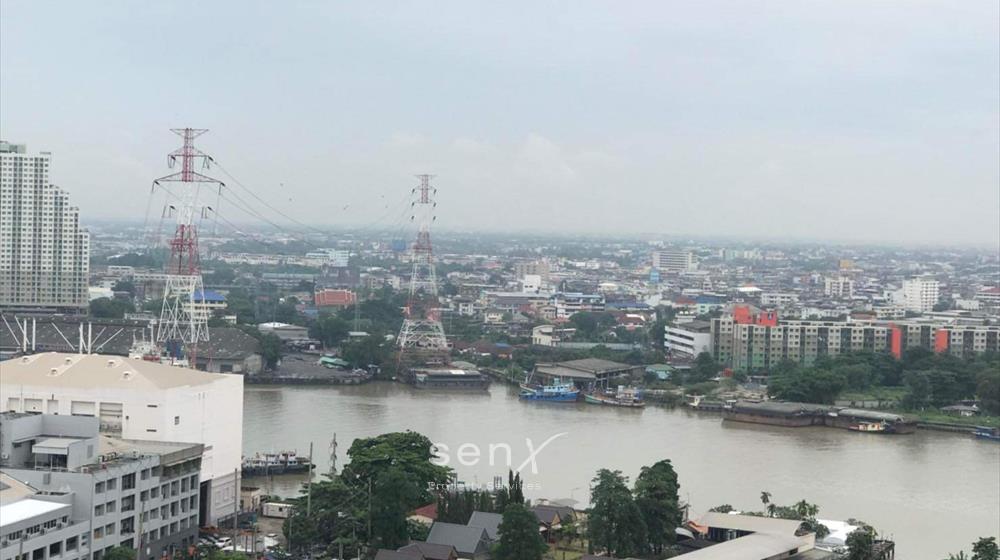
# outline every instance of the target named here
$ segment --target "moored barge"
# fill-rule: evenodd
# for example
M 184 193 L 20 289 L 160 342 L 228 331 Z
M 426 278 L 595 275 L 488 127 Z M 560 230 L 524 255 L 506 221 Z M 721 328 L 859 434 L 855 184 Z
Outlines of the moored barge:
M 871 433 L 901 434 L 915 432 L 916 422 L 897 414 L 863 409 L 856 409 L 806 403 L 769 401 L 758 402 L 752 401 L 738 401 L 724 407 L 723 416 L 725 420 L 791 427 L 824 426 Z

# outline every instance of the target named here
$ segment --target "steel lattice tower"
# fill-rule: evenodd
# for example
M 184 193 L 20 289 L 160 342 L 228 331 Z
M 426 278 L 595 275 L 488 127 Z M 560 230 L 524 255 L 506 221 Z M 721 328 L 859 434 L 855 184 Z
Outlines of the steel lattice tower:
M 449 355 L 447 340 L 440 318 L 437 283 L 429 228 L 436 218 L 434 214 L 436 189 L 430 185 L 431 174 L 418 175 L 420 184 L 411 191 L 415 196 L 411 205 L 413 212 L 411 219 L 419 224 L 416 240 L 411 247 L 412 271 L 410 281 L 408 306 L 398 340 L 400 364 L 440 364 L 447 363 Z
M 209 340 L 207 324 L 209 314 L 202 304 L 203 292 L 203 283 L 201 274 L 196 217 L 204 217 L 206 209 L 198 206 L 198 195 L 201 184 L 206 183 L 215 185 L 220 189 L 224 186 L 222 182 L 194 170 L 196 160 L 201 160 L 202 169 L 208 168 L 213 158 L 194 147 L 194 139 L 205 133 L 205 129 L 182 128 L 170 130 L 183 138 L 183 146 L 168 155 L 168 166 L 172 168 L 180 161 L 181 170 L 153 181 L 153 190 L 165 183 L 180 183 L 180 192 L 174 193 L 180 200 L 179 205 L 172 207 L 176 217 L 175 234 L 169 243 L 171 254 L 166 266 L 167 277 L 161 314 L 157 330 L 157 341 L 161 343 L 173 343 L 189 345 L 193 354 L 198 343 Z

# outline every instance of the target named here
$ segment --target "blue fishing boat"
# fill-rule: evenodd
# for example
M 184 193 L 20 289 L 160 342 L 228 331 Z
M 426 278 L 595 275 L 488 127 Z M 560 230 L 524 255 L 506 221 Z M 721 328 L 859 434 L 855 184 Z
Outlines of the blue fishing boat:
M 557 402 L 576 402 L 580 394 L 580 390 L 575 387 L 572 383 L 562 383 L 557 379 L 553 385 L 534 386 L 524 383 L 520 385 L 521 389 L 519 397 L 524 400 L 531 400 Z

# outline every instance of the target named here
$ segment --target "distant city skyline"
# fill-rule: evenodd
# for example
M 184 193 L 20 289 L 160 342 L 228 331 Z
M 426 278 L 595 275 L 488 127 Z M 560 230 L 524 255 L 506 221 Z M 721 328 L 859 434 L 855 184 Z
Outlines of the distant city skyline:
M 273 5 L 264 3 L 52 4 L 7 0 L 0 7 L 0 138 L 53 154 L 52 180 L 80 207 L 82 222 L 110 219 L 143 221 L 151 180 L 166 174 L 165 155 L 180 144 L 169 128 L 189 126 L 211 129 L 197 144 L 263 199 L 305 223 L 341 228 L 369 225 L 415 186 L 415 173 L 435 173 L 439 205 L 436 229 L 499 232 L 565 232 L 818 241 L 888 245 L 960 245 L 995 248 L 1000 242 L 1000 8 L 995 2 L 839 3 L 824 4 L 711 2 L 668 5 L 656 3 L 503 6 L 466 3 L 427 5 Z M 237 225 L 249 221 L 223 199 L 222 210 Z M 220 168 L 208 172 L 232 184 Z

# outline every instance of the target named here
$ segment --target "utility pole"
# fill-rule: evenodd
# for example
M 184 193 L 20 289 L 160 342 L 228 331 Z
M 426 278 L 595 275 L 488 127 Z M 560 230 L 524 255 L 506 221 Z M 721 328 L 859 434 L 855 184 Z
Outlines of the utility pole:
M 368 484 L 368 512 L 367 527 L 368 539 L 369 547 L 372 540 L 372 479 L 373 478 L 369 477 Z
M 313 442 L 310 442 L 309 461 L 309 465 L 307 478 L 306 482 L 307 492 L 307 504 L 306 511 L 307 519 L 311 514 L 311 489 L 313 462 Z
M 238 529 L 239 509 L 239 503 L 241 488 L 240 490 L 239 470 L 234 468 L 234 507 L 233 530 L 233 538 L 232 536 L 233 550 L 235 555 Z

